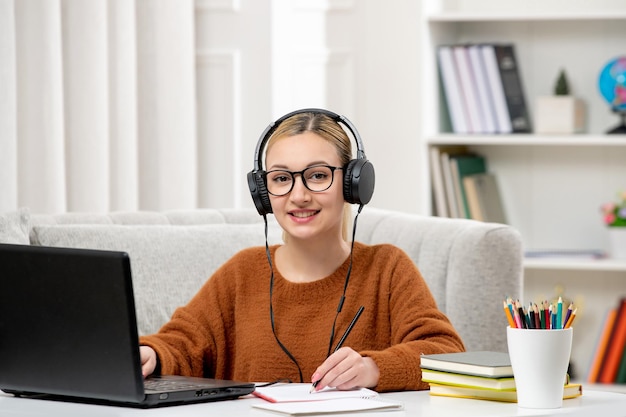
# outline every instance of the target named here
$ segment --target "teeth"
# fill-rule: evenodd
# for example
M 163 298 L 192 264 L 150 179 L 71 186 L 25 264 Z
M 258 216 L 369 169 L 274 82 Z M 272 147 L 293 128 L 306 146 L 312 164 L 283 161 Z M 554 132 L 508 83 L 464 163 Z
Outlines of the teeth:
M 295 212 L 297 213 L 292 213 L 292 214 L 294 217 L 303 218 L 309 217 L 315 214 L 314 212 Z

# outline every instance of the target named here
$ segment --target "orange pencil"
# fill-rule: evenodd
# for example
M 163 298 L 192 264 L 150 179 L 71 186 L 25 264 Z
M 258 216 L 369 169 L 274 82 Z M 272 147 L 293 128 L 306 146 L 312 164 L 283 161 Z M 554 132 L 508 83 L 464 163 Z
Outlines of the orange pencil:
M 575 308 L 572 312 L 564 327 L 565 328 L 569 328 L 574 320 L 575 316 L 576 316 L 577 308 Z
M 508 321 L 509 325 L 511 328 L 515 328 L 517 327 L 511 314 L 511 311 L 508 306 L 506 302 L 507 301 L 503 301 L 503 308 Z

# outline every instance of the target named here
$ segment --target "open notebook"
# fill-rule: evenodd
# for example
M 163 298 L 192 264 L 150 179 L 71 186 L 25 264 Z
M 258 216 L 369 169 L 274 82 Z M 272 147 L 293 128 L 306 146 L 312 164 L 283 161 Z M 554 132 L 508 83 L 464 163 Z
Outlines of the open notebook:
M 361 411 L 403 410 L 403 404 L 382 399 L 377 392 L 366 388 L 344 391 L 333 389 L 325 389 L 321 391 L 310 393 L 311 384 L 295 384 L 279 384 L 266 387 L 258 387 L 253 394 L 267 401 L 253 404 L 253 407 L 274 412 L 297 416 L 306 415 L 347 413 Z

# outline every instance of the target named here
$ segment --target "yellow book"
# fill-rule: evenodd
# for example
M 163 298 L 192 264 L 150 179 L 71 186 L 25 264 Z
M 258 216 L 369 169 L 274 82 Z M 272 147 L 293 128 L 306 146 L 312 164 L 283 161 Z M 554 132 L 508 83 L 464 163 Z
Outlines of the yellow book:
M 448 385 L 443 385 L 430 383 L 430 395 L 437 396 L 453 397 L 462 398 L 508 402 L 517 402 L 516 390 L 497 390 L 476 388 Z M 582 395 L 582 384 L 569 383 L 564 386 L 564 390 L 563 399 L 575 398 Z
M 485 377 L 438 371 L 422 368 L 422 380 L 429 383 L 433 383 L 443 385 L 450 385 L 467 387 L 472 388 L 476 388 L 502 390 L 512 390 L 516 389 L 514 377 L 502 377 L 498 378 L 492 377 Z

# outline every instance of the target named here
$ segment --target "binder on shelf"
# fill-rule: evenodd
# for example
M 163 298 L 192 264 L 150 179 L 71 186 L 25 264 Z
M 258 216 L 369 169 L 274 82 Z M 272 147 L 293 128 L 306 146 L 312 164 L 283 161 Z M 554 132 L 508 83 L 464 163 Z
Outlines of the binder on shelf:
M 439 66 L 445 98 L 452 125 L 452 130 L 456 133 L 466 134 L 470 132 L 468 125 L 468 120 L 464 106 L 461 88 L 458 73 L 453 54 L 452 47 L 448 45 L 443 45 L 438 47 L 437 51 Z
M 489 88 L 486 70 L 481 52 L 481 47 L 478 45 L 471 45 L 467 47 L 468 54 L 477 91 L 483 125 L 483 132 L 488 134 L 497 132 L 495 117 L 495 110 L 493 106 L 492 98 L 490 93 Z
M 466 115 L 468 116 L 468 129 L 470 133 L 485 133 L 483 118 L 478 93 L 477 87 L 467 48 L 465 45 L 454 45 L 453 50 L 454 60 L 458 71 L 460 88 Z
M 511 133 L 513 130 L 505 96 L 504 89 L 501 80 L 494 44 L 484 44 L 479 47 L 483 60 L 489 93 L 494 111 L 494 118 L 496 125 L 496 132 L 504 134 Z
M 522 82 L 521 75 L 515 55 L 514 45 L 510 44 L 503 45 L 494 45 L 495 54 L 497 59 L 499 72 L 513 133 L 527 133 L 531 131 L 531 125 Z

